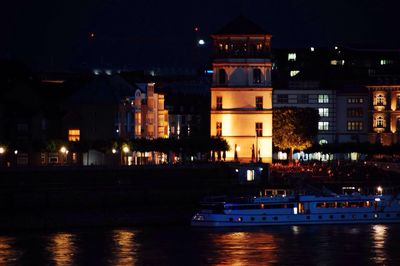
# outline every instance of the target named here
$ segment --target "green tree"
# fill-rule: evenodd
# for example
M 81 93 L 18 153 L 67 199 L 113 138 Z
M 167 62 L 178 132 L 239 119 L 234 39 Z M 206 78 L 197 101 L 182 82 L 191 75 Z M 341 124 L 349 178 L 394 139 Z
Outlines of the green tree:
M 280 149 L 284 150 L 289 149 L 289 161 L 292 160 L 294 150 L 303 150 L 313 146 L 313 141 L 318 132 L 318 127 L 319 115 L 316 109 L 308 108 L 282 107 L 284 108 L 274 108 L 273 113 L 273 144 Z

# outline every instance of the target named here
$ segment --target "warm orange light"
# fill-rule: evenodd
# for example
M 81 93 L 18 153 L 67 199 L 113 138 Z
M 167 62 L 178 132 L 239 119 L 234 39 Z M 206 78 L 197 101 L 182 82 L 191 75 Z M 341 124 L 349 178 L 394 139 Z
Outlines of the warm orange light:
M 80 141 L 80 130 L 78 129 L 69 129 L 68 132 L 68 140 L 72 142 L 75 142 Z

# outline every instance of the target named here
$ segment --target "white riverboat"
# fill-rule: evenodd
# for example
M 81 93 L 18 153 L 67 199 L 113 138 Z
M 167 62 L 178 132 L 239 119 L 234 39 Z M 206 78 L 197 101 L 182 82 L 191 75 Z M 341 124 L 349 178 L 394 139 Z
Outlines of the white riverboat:
M 202 209 L 194 215 L 191 222 L 192 226 L 215 227 L 248 226 L 281 225 L 319 224 L 372 223 L 391 223 L 400 222 L 400 194 L 390 195 L 362 195 L 358 193 L 335 195 L 324 196 L 310 195 L 287 196 L 285 195 L 251 197 L 247 198 L 212 200 L 204 203 Z

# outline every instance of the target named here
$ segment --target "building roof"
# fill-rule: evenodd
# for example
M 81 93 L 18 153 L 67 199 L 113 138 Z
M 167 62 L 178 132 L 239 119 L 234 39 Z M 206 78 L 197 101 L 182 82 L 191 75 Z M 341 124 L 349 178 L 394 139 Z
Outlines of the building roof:
M 243 16 L 239 16 L 230 22 L 221 29 L 218 31 L 213 34 L 215 35 L 270 35 L 270 33 L 252 21 L 247 18 Z
M 80 89 L 70 98 L 69 103 L 76 104 L 76 103 L 111 104 L 117 104 L 123 99 L 127 97 L 133 97 L 137 88 L 131 85 L 122 78 L 118 76 L 98 76 Z

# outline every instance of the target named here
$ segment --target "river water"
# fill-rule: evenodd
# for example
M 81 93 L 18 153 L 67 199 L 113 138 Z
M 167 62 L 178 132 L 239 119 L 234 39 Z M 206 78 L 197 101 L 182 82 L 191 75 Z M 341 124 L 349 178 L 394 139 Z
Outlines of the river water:
M 7 233 L 0 233 L 0 265 L 343 265 L 400 265 L 400 223 L 390 225 L 342 225 L 300 226 L 283 226 L 237 229 L 202 229 L 180 226 L 151 227 L 107 229 L 87 229 L 64 231 L 31 231 Z

